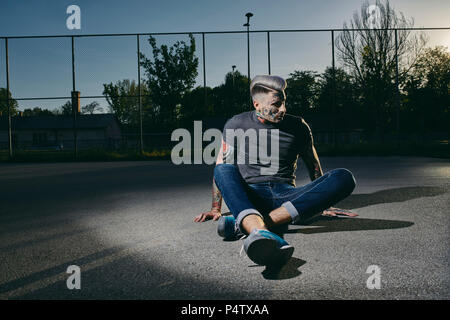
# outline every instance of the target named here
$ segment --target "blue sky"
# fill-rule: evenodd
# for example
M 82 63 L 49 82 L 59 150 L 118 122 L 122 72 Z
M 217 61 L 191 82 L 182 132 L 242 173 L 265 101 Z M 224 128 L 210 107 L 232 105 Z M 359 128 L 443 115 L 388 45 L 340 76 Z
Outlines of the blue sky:
M 63 35 L 109 33 L 125 33 L 244 30 L 245 13 L 251 11 L 254 15 L 251 20 L 251 30 L 276 29 L 308 29 L 341 28 L 344 21 L 349 21 L 355 11 L 360 9 L 362 0 L 329 1 L 325 0 L 307 1 L 281 0 L 277 1 L 257 0 L 162 1 L 140 0 L 117 1 L 105 0 L 2 0 L 0 15 L 0 36 L 38 35 Z M 27 97 L 68 96 L 72 87 L 70 39 L 66 38 L 48 39 L 9 39 L 11 91 L 16 98 Z M 126 79 L 137 79 L 136 37 L 114 37 L 110 38 L 76 38 L 76 73 L 77 89 L 84 95 L 101 95 L 104 83 Z M 295 70 L 313 70 L 321 72 L 331 63 L 331 41 L 329 33 L 279 33 L 271 35 L 271 61 L 272 73 L 286 77 Z M 226 73 L 234 64 L 241 73 L 247 74 L 246 34 L 206 35 L 206 71 L 207 85 L 216 86 L 222 82 Z M 391 5 L 397 10 L 414 19 L 416 27 L 449 27 L 450 15 L 450 1 L 391 0 Z M 251 75 L 267 73 L 267 43 L 265 34 L 251 34 Z M 76 3 L 81 9 L 81 30 L 67 30 L 66 25 L 66 7 Z M 450 31 L 429 31 L 430 47 L 439 44 L 450 48 Z M 66 100 L 42 100 L 38 101 L 19 101 L 20 109 L 37 106 L 52 109 L 63 104 Z M 5 55 L 4 43 L 0 43 L 0 86 L 5 87 Z M 198 86 L 203 83 L 201 36 L 196 36 L 199 67 Z M 157 44 L 171 44 L 178 40 L 188 40 L 187 36 L 159 36 Z M 150 57 L 149 46 L 144 36 L 141 40 L 141 50 Z M 103 106 L 107 105 L 103 99 L 96 99 Z M 93 101 L 85 98 L 82 105 Z

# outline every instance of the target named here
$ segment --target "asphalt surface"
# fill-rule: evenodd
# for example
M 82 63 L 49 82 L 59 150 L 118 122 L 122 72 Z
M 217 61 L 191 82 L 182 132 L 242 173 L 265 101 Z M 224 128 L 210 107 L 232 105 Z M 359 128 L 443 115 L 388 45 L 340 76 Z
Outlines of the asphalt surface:
M 290 227 L 283 237 L 296 248 L 292 259 L 280 270 L 268 270 L 251 262 L 244 253 L 240 256 L 241 241 L 226 242 L 217 235 L 217 222 L 193 223 L 194 216 L 210 207 L 212 166 L 200 165 L 176 166 L 167 161 L 27 164 L 0 164 L 0 299 L 450 299 L 450 293 L 450 224 L 449 213 L 450 161 L 446 159 L 411 157 L 321 157 L 323 171 L 344 167 L 353 172 L 358 184 L 352 195 L 335 206 L 359 213 L 358 218 L 320 219 L 309 225 Z M 70 275 L 66 272 L 69 265 L 78 265 L 81 271 L 81 290 L 68 290 L 66 282 Z M 366 283 L 371 274 L 365 272 L 371 264 L 380 267 L 381 289 L 369 289 Z M 296 183 L 300 185 L 310 182 L 304 166 L 300 163 Z

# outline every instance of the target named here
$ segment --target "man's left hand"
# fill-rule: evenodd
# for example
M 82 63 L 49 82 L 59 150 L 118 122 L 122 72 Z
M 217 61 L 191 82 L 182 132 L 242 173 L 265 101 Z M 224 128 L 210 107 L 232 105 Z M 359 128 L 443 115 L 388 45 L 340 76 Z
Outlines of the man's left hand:
M 333 217 L 340 216 L 355 217 L 359 215 L 357 214 L 345 209 L 341 209 L 333 207 L 330 207 L 322 212 L 322 215 L 325 216 L 329 216 Z

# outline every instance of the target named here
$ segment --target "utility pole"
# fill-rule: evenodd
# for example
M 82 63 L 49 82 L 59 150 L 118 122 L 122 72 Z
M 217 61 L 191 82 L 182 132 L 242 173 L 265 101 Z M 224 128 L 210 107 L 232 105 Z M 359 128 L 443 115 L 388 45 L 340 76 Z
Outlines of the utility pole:
M 250 75 L 250 47 L 249 36 L 250 18 L 254 15 L 250 12 L 249 12 L 244 15 L 247 17 L 247 24 L 246 22 L 243 26 L 247 27 L 247 38 L 248 64 L 248 83 L 249 97 L 250 95 L 250 84 L 251 80 Z M 250 96 L 250 105 L 252 105 L 252 100 Z

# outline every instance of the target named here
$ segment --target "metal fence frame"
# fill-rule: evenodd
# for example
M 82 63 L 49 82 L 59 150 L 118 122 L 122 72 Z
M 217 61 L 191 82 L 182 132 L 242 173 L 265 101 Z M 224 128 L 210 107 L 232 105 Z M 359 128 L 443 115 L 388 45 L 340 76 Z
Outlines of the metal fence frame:
M 250 33 L 266 33 L 267 37 L 268 69 L 268 74 L 271 74 L 270 47 L 270 33 L 292 33 L 315 32 L 329 32 L 331 36 L 331 58 L 333 74 L 333 86 L 332 109 L 335 114 L 335 80 L 334 76 L 335 66 L 335 53 L 334 32 L 353 31 L 390 30 L 395 32 L 395 42 L 397 51 L 398 30 L 422 31 L 433 30 L 450 30 L 450 27 L 393 28 L 381 29 L 374 28 L 368 29 L 345 28 L 325 29 L 292 29 L 270 30 L 251 30 L 247 27 L 247 31 L 232 31 L 178 32 L 142 33 L 124 33 L 102 34 L 66 35 L 44 35 L 22 36 L 0 36 L 4 41 L 5 47 L 7 98 L 6 98 L 8 110 L 8 140 L 9 158 L 13 157 L 10 101 L 9 94 L 10 90 L 8 40 L 13 39 L 59 38 L 67 38 L 71 39 L 72 85 L 72 92 L 71 96 L 65 97 L 36 97 L 14 98 L 15 101 L 34 100 L 72 99 L 72 103 L 74 131 L 74 155 L 77 156 L 77 128 L 76 123 L 77 119 L 75 110 L 73 93 L 76 92 L 75 65 L 75 38 L 98 37 L 136 36 L 137 58 L 137 71 L 139 91 L 139 95 L 130 97 L 139 98 L 138 102 L 139 110 L 139 149 L 142 154 L 143 150 L 142 104 L 141 80 L 140 71 L 141 67 L 139 55 L 140 53 L 140 36 L 188 35 L 202 35 L 203 81 L 203 87 L 206 88 L 206 65 L 205 60 L 206 54 L 205 35 L 210 34 L 247 34 L 248 76 L 250 80 L 250 61 L 249 50 L 250 52 L 249 39 Z M 396 130 L 399 134 L 400 120 L 400 98 L 398 74 L 398 55 L 396 51 L 396 100 L 397 104 L 396 125 Z M 104 98 L 104 96 L 80 96 L 80 98 Z M 336 129 L 333 125 L 333 144 L 336 144 L 335 133 Z M 205 91 L 205 105 L 206 103 L 206 89 Z

